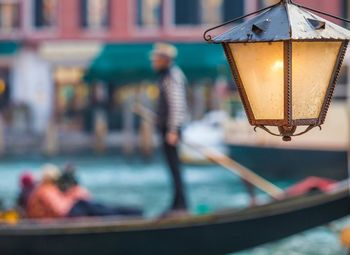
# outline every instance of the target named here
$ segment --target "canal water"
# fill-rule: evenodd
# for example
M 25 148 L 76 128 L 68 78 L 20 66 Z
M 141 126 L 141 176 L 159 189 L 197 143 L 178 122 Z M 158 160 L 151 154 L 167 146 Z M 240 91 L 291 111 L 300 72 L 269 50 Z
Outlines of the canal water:
M 41 164 L 48 162 L 63 165 L 67 162 L 74 162 L 78 168 L 79 181 L 90 190 L 96 200 L 116 205 L 126 205 L 139 206 L 145 209 L 147 217 L 154 217 L 167 209 L 171 196 L 171 188 L 168 174 L 160 157 L 146 163 L 140 158 L 126 159 L 121 157 L 107 156 L 99 156 L 62 157 L 49 160 L 40 157 L 3 159 L 0 163 L 0 199 L 4 201 L 7 206 L 11 206 L 16 197 L 18 190 L 18 177 L 23 170 L 31 170 L 39 175 Z M 218 166 L 185 166 L 184 170 L 191 211 L 195 214 L 202 214 L 224 208 L 240 208 L 248 206 L 249 198 L 245 192 L 245 188 L 237 177 Z M 320 227 L 272 244 L 265 245 L 248 251 L 238 253 L 234 255 L 346 255 L 345 251 L 341 247 L 338 240 L 338 235 L 325 227 Z M 276 184 L 282 187 L 292 184 L 295 180 L 283 181 L 275 180 Z M 259 199 L 266 201 L 267 197 L 263 194 L 259 194 Z M 340 228 L 344 220 L 334 224 Z

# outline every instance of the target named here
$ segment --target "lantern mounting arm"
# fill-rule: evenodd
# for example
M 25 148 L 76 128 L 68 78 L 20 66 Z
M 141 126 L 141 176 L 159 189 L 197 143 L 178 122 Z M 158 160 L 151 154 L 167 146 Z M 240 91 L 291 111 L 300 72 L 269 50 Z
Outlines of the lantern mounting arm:
M 277 3 L 277 4 L 272 5 L 254 12 L 248 14 L 234 19 L 228 21 L 214 27 L 212 27 L 206 30 L 203 35 L 204 40 L 208 42 L 212 42 L 212 36 L 208 34 L 210 32 L 217 29 L 225 26 L 229 24 L 234 23 L 240 20 L 251 16 L 262 12 L 270 9 L 280 4 L 281 3 Z

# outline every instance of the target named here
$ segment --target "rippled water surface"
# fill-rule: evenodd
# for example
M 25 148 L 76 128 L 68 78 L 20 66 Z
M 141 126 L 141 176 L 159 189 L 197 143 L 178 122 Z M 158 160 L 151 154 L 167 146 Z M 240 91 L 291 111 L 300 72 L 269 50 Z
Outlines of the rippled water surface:
M 78 166 L 80 182 L 92 192 L 95 199 L 113 204 L 142 206 L 146 211 L 147 216 L 152 217 L 157 215 L 167 209 L 171 195 L 171 188 L 168 174 L 161 160 L 157 158 L 148 163 L 140 159 L 127 160 L 120 157 L 104 156 L 81 156 L 77 157 L 64 157 L 51 160 L 52 163 L 62 165 L 66 162 L 73 162 Z M 191 211 L 195 213 L 218 210 L 222 208 L 243 207 L 249 205 L 249 197 L 245 194 L 245 189 L 238 178 L 220 167 L 216 166 L 185 166 L 185 175 Z M 345 251 L 341 247 L 338 240 L 338 235 L 325 227 L 321 227 L 272 244 L 265 245 L 252 250 L 236 253 L 238 255 L 346 255 Z M 15 158 L 0 161 L 0 199 L 4 200 L 6 205 L 10 206 L 15 199 L 18 189 L 18 177 L 23 170 L 29 169 L 34 171 L 39 175 L 41 165 L 48 160 L 41 158 L 33 158 L 27 159 Z M 286 182 L 276 180 L 277 185 L 284 187 L 294 181 Z M 343 224 L 344 220 L 335 224 L 339 229 Z M 264 195 L 260 194 L 259 199 L 267 199 Z

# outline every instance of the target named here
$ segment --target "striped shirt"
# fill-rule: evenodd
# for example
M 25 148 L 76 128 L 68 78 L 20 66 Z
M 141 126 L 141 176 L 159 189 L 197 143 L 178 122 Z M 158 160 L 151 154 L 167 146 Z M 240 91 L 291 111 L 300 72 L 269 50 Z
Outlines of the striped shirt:
M 185 88 L 187 81 L 185 76 L 178 66 L 174 66 L 170 68 L 170 69 L 163 73 L 160 83 L 160 96 L 158 106 L 158 115 L 159 123 L 161 128 L 165 128 L 169 131 L 178 131 L 184 123 L 186 119 L 187 110 L 186 97 L 186 88 Z

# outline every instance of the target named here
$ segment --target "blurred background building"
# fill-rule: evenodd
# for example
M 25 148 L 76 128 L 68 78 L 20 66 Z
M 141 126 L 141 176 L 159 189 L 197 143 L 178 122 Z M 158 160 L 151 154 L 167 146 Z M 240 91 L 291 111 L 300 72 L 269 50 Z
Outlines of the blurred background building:
M 91 139 L 90 134 L 99 130 L 126 134 L 132 137 L 131 130 L 137 123 L 131 112 L 131 106 L 137 100 L 151 107 L 158 96 L 154 76 L 149 65 L 148 55 L 154 41 L 173 41 L 178 46 L 180 55 L 178 61 L 183 68 L 190 81 L 189 95 L 191 99 L 191 118 L 200 119 L 206 111 L 220 107 L 220 103 L 231 98 L 227 92 L 228 75 L 226 61 L 220 46 L 209 46 L 203 43 L 202 35 L 204 30 L 211 26 L 245 14 L 277 2 L 270 0 L 0 0 L 0 105 L 3 127 L 0 131 L 6 133 L 7 142 L 3 145 L 29 142 L 27 147 L 32 148 L 36 141 L 46 140 L 45 146 L 54 150 L 55 139 L 59 140 L 61 135 L 75 134 L 78 140 Z M 299 2 L 335 15 L 347 17 L 349 8 L 348 0 L 321 0 L 315 1 L 299 0 Z M 347 65 L 343 71 L 337 93 L 337 98 L 345 98 L 347 79 Z M 57 138 L 47 139 L 47 135 Z M 72 139 L 63 139 L 68 143 Z M 111 136 L 109 142 L 114 141 Z

